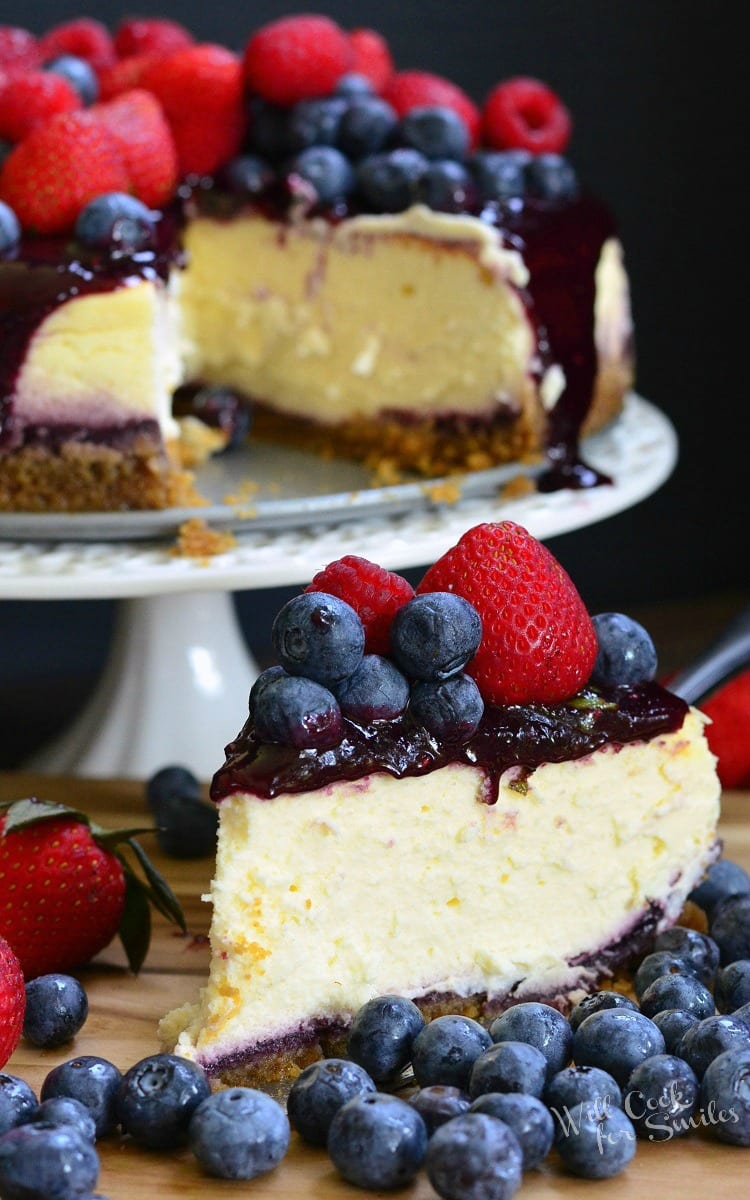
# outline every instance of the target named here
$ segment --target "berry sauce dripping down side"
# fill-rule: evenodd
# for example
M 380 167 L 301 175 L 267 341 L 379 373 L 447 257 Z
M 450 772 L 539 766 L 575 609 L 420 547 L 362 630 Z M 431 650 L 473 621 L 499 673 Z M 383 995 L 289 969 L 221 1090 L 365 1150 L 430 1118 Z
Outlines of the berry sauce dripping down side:
M 438 741 L 407 714 L 397 720 L 376 722 L 366 728 L 344 719 L 344 734 L 339 744 L 327 750 L 297 750 L 288 746 L 259 742 L 249 719 L 235 740 L 226 747 L 226 764 L 218 771 L 212 783 L 211 798 L 217 802 L 238 791 L 268 800 L 281 793 L 301 793 L 345 780 L 353 781 L 375 772 L 384 772 L 398 778 L 428 774 L 451 763 L 479 767 L 486 775 L 485 802 L 496 803 L 501 774 L 513 766 L 528 772 L 545 762 L 561 762 L 578 759 L 606 745 L 617 746 L 679 730 L 687 712 L 687 704 L 655 683 L 649 683 L 604 694 L 598 699 L 586 694 L 580 707 L 574 702 L 556 706 L 525 706 L 487 707 L 479 728 L 468 742 L 459 744 Z

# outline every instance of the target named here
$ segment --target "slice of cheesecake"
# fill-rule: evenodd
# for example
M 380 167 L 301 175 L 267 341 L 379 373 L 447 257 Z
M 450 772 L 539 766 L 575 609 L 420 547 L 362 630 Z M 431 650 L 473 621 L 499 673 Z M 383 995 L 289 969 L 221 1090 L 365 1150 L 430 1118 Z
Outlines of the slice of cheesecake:
M 335 738 L 301 748 L 268 736 L 259 698 L 211 786 L 221 816 L 215 876 L 208 899 L 213 905 L 210 976 L 199 1001 L 166 1016 L 160 1029 L 166 1045 L 201 1063 L 218 1083 L 282 1084 L 316 1056 L 342 1050 L 348 1026 L 361 1004 L 378 994 L 397 993 L 413 999 L 430 1016 L 451 1010 L 484 1019 L 520 1000 L 542 999 L 564 1010 L 646 947 L 657 932 L 677 920 L 686 898 L 716 854 L 719 785 L 700 714 L 652 681 L 586 686 L 560 702 L 488 703 L 470 736 L 437 735 L 415 717 L 414 698 L 398 717 L 368 722 L 343 716 Z M 569 579 L 558 596 L 539 591 L 538 612 L 524 615 L 548 639 L 547 661 L 537 664 L 548 689 L 557 661 L 588 640 L 587 616 L 576 615 L 576 628 L 552 628 L 566 606 Z M 490 644 L 515 601 L 497 593 L 497 621 L 466 668 L 486 691 Z M 513 594 L 513 554 L 504 523 L 497 529 L 496 555 Z M 585 685 L 593 660 L 589 656 L 580 671 Z

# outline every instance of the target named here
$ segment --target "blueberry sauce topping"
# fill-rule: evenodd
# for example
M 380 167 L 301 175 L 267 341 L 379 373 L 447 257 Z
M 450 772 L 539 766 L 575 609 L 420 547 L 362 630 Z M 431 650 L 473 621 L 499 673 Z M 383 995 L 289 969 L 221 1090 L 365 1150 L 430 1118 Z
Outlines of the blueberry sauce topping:
M 477 731 L 466 743 L 440 742 L 407 712 L 396 720 L 361 726 L 344 717 L 341 738 L 332 748 L 296 750 L 289 746 L 260 742 L 250 719 L 226 750 L 226 762 L 213 779 L 210 796 L 217 802 L 240 790 L 268 800 L 281 793 L 300 793 L 345 780 L 355 781 L 374 772 L 385 772 L 398 778 L 423 775 L 453 763 L 481 767 L 486 774 L 485 799 L 488 804 L 496 803 L 500 777 L 509 767 L 520 767 L 517 788 L 523 793 L 524 775 L 545 762 L 561 762 L 580 758 L 605 745 L 616 746 L 679 730 L 688 709 L 684 702 L 654 682 L 635 687 L 599 693 L 588 690 L 562 705 L 487 706 Z

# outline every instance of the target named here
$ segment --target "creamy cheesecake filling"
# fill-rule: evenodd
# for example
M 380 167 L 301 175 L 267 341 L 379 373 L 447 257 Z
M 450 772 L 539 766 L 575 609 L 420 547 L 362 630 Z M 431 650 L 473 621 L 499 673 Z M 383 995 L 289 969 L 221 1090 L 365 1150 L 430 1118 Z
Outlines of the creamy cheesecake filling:
M 677 728 L 646 741 L 606 745 L 573 761 L 542 763 L 529 772 L 513 766 L 501 772 L 495 803 L 487 803 L 487 769 L 454 761 L 408 781 L 380 772 L 298 793 L 281 792 L 266 800 L 240 791 L 223 799 L 215 878 L 208 899 L 213 905 L 211 976 L 198 1004 L 171 1013 L 161 1028 L 165 1042 L 219 1074 L 223 1063 L 253 1062 L 265 1050 L 344 1026 L 365 999 L 392 990 L 416 999 L 484 996 L 491 1007 L 528 996 L 563 997 L 600 973 L 626 952 L 628 935 L 646 918 L 656 930 L 672 922 L 714 853 L 720 791 L 699 715 L 694 709 Z

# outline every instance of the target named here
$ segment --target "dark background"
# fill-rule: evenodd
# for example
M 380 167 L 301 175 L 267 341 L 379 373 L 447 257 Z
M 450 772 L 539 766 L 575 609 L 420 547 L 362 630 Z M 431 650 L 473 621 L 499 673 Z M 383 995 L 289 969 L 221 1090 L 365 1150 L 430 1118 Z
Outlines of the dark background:
M 672 603 L 696 599 L 695 613 L 731 612 L 748 592 L 747 479 L 748 335 L 746 331 L 747 196 L 741 164 L 747 153 L 746 63 L 733 4 L 671 0 L 515 0 L 450 0 L 237 4 L 210 6 L 193 1 L 127 4 L 1 0 L 0 23 L 23 24 L 37 32 L 83 12 L 114 26 L 124 14 L 167 15 L 186 23 L 198 37 L 241 49 L 250 31 L 269 19 L 300 10 L 325 12 L 346 26 L 373 25 L 388 37 L 398 68 L 418 67 L 449 75 L 480 102 L 495 82 L 512 74 L 531 74 L 548 82 L 573 110 L 574 135 L 568 152 L 583 179 L 610 202 L 618 217 L 630 274 L 636 331 L 638 390 L 671 417 L 680 437 L 680 464 L 659 493 L 628 512 L 549 543 L 575 580 L 592 612 L 615 608 L 639 613 L 669 613 Z M 0 602 L 0 767 L 13 765 L 80 706 L 102 668 L 110 641 L 115 602 Z M 282 601 L 299 589 L 237 594 L 238 611 L 251 649 L 262 665 L 268 660 L 270 619 Z M 692 630 L 696 644 L 713 628 Z

